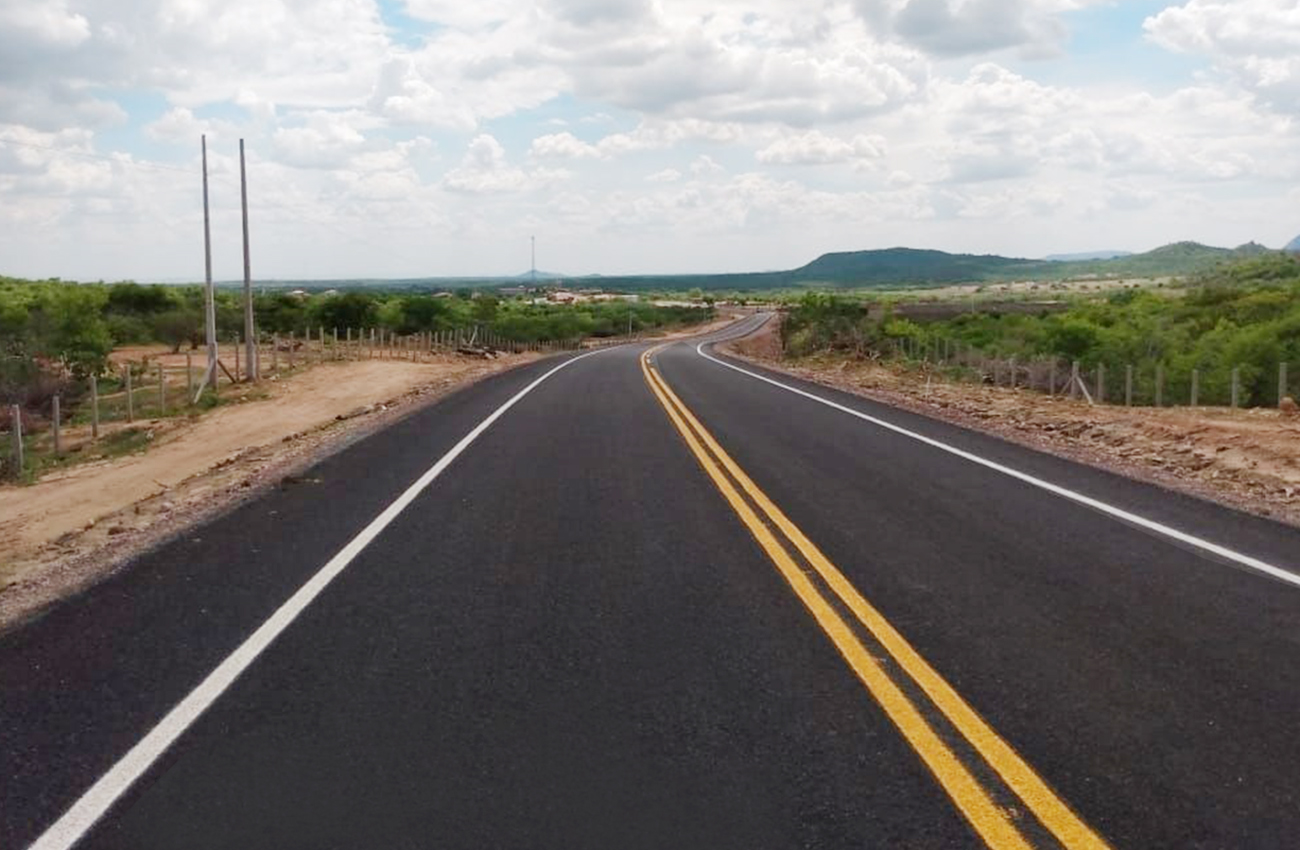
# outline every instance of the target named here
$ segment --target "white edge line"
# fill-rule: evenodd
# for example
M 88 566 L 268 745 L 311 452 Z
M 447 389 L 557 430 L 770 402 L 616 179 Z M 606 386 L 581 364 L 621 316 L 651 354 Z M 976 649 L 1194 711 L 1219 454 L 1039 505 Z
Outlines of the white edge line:
M 704 351 L 704 342 L 696 346 L 697 354 L 717 364 L 804 397 L 935 448 L 1042 489 L 1053 494 L 1187 545 L 1265 574 L 1294 586 L 1300 587 L 1300 575 L 1253 557 L 1122 509 L 1070 489 L 1063 487 L 912 431 L 722 360 Z
M 67 850 L 80 840 L 143 774 L 344 569 L 364 549 L 477 438 L 514 405 L 553 374 L 582 359 L 612 349 L 606 348 L 579 355 L 554 367 L 510 398 L 466 435 L 326 563 L 161 720 L 29 846 L 29 850 Z

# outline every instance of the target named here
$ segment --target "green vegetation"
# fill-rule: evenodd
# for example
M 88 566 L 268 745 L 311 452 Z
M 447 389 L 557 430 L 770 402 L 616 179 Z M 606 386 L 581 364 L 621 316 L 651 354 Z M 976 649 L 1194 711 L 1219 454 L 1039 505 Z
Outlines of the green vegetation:
M 1300 373 L 1300 258 L 1271 253 L 1224 266 L 1189 279 L 1186 293 L 1178 298 L 1147 290 L 1121 290 L 1101 298 L 1076 300 L 1066 311 L 1049 314 L 994 315 L 971 312 L 946 321 L 922 324 L 896 317 L 888 306 L 872 314 L 870 304 L 823 293 L 808 293 L 793 305 L 782 327 L 782 339 L 786 354 L 796 357 L 828 350 L 864 355 L 893 353 L 896 341 L 931 347 L 943 339 L 997 358 L 1078 360 L 1086 370 L 1102 365 L 1113 380 L 1121 381 L 1126 366 L 1133 365 L 1139 377 L 1138 396 L 1149 398 L 1156 365 L 1163 366 L 1171 401 L 1185 402 L 1192 370 L 1200 371 L 1200 399 L 1210 403 L 1228 402 L 1232 368 L 1239 368 L 1243 405 L 1276 405 L 1278 364 L 1291 363 Z
M 118 377 L 109 369 L 108 354 L 122 345 L 164 343 L 177 352 L 183 346 L 198 347 L 204 337 L 203 290 L 197 286 L 151 286 L 132 283 L 80 284 L 58 280 L 32 281 L 0 277 L 0 405 L 0 432 L 9 430 L 8 405 L 17 404 L 23 409 L 24 429 L 40 445 L 47 437 L 54 396 L 59 395 L 66 423 L 86 420 L 85 404 L 91 375 L 102 377 L 100 413 L 104 422 L 124 415 L 125 399 Z M 695 324 L 712 318 L 712 306 L 661 306 L 639 301 L 585 301 L 574 304 L 534 303 L 531 298 L 503 299 L 496 293 L 462 289 L 453 294 L 397 290 L 370 289 L 311 293 L 280 291 L 255 295 L 254 310 L 260 333 L 265 336 L 338 331 L 339 335 L 376 329 L 398 335 L 478 329 L 501 340 L 522 343 L 570 341 Z M 229 342 L 244 330 L 241 292 L 222 289 L 215 294 L 218 338 Z M 134 370 L 137 416 L 158 416 L 150 375 Z M 194 407 L 168 408 L 169 415 L 187 415 Z M 0 449 L 0 475 L 4 475 L 9 453 Z M 209 393 L 199 404 L 217 404 L 216 397 Z
M 68 393 L 68 385 L 105 372 L 109 354 L 115 346 L 139 343 L 166 343 L 177 351 L 183 346 L 197 347 L 203 339 L 203 294 L 200 287 L 147 286 L 133 283 L 77 284 L 58 280 L 30 281 L 0 277 L 0 401 L 44 410 L 54 392 Z M 304 335 L 308 330 L 378 328 L 398 334 L 460 330 L 477 326 L 509 341 L 532 342 L 601 337 L 695 323 L 711 317 L 711 307 L 661 307 L 641 302 L 607 301 L 560 305 L 459 290 L 455 295 L 370 289 L 337 293 L 294 293 L 282 291 L 255 295 L 254 310 L 260 333 Z M 243 330 L 242 298 L 238 291 L 221 290 L 216 293 L 216 321 L 219 338 L 231 340 Z

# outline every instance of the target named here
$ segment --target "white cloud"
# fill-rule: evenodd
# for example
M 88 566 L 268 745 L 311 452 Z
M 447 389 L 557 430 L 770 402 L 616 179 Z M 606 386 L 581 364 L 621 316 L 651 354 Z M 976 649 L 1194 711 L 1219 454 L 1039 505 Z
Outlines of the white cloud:
M 600 158 L 602 154 L 598 148 L 577 138 L 567 131 L 561 133 L 545 135 L 532 140 L 529 156 L 540 159 L 554 159 L 575 160 Z
M 197 119 L 189 108 L 182 107 L 173 107 L 156 120 L 146 125 L 144 129 L 145 135 L 154 141 L 182 145 L 195 145 L 200 136 L 205 134 L 213 138 L 234 134 L 232 126 L 226 122 Z
M 303 126 L 281 127 L 272 134 L 272 145 L 281 162 L 303 168 L 329 168 L 343 165 L 354 155 L 366 147 L 367 139 L 362 131 L 366 123 L 365 115 L 358 113 L 317 112 L 306 116 L 306 122 Z
M 481 134 L 472 140 L 460 165 L 446 173 L 442 184 L 451 191 L 474 194 L 509 193 L 525 191 L 568 176 L 566 171 L 540 169 L 528 171 L 511 165 L 501 144 L 490 134 Z
M 1108 0 L 858 0 L 859 11 L 874 28 L 935 55 L 945 57 L 976 55 L 1011 49 L 1031 58 L 1057 55 L 1069 35 L 1061 17 L 1063 12 Z
M 1285 111 L 1300 115 L 1300 6 L 1291 0 L 1190 0 L 1182 6 L 1172 6 L 1145 21 L 1145 31 L 1156 43 L 1175 51 L 1206 56 L 1220 70 L 1267 102 Z
M 690 168 L 691 173 L 697 178 L 723 173 L 725 168 L 708 155 L 700 155 L 691 163 Z
M 380 69 L 379 77 L 369 99 L 371 109 L 396 124 L 439 127 L 462 130 L 473 130 L 477 124 L 476 114 L 467 104 L 458 103 L 427 81 L 417 68 L 412 57 L 391 57 Z
M 1146 22 L 1147 44 L 1133 47 L 1134 32 L 1112 34 L 1131 51 L 1178 50 L 1214 67 L 1167 80 L 1154 92 L 1108 68 L 1106 84 L 1089 80 L 1113 55 L 1070 55 L 1070 14 L 1110 0 L 720 0 L 703 7 L 691 0 L 401 0 L 405 14 L 431 25 L 403 31 L 374 0 L 231 0 L 210 8 L 191 0 L 33 0 L 0 8 L 0 192 L 19 201 L 0 207 L 0 254 L 36 274 L 143 275 L 185 275 L 193 269 L 198 133 L 209 133 L 216 216 L 224 239 L 236 179 L 234 138 L 247 138 L 262 250 L 280 274 L 495 272 L 501 235 L 564 226 L 546 239 L 558 267 L 601 272 L 791 266 L 823 250 L 868 247 L 872 241 L 1030 254 L 1024 246 L 1145 248 L 1165 237 L 1282 243 L 1300 229 L 1289 187 L 1300 181 L 1300 45 L 1294 0 L 1180 0 Z M 1069 235 L 1094 233 L 1096 245 L 1057 244 Z M 1049 66 L 1020 60 L 1056 53 Z M 175 144 L 150 163 L 159 142 Z
M 864 163 L 880 159 L 886 154 L 886 143 L 883 137 L 876 135 L 860 134 L 848 139 L 828 136 L 816 130 L 784 137 L 773 142 L 756 153 L 756 160 L 766 164 L 811 164 L 816 165 L 851 162 Z
M 13 3 L 0 8 L 0 31 L 6 34 L 2 43 L 8 48 L 16 48 L 19 42 L 31 42 L 63 48 L 76 47 L 90 38 L 90 25 L 85 16 L 69 10 L 67 0 L 48 0 L 40 3 Z M 7 51 L 6 55 L 13 59 L 16 55 Z

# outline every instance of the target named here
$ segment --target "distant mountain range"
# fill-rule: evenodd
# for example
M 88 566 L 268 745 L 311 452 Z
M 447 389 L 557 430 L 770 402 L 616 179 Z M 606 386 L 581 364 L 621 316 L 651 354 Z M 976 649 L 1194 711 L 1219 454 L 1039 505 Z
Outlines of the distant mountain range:
M 1267 253 L 1271 250 L 1254 242 L 1233 248 L 1219 248 L 1192 242 L 1179 242 L 1147 252 L 1102 259 L 1031 259 L 986 255 L 954 254 L 936 250 L 897 248 L 825 254 L 804 266 L 789 271 L 740 274 L 615 277 L 602 277 L 601 284 L 610 289 L 665 289 L 750 290 L 823 286 L 868 288 L 890 286 L 932 287 L 959 283 L 982 283 L 1024 280 L 1052 281 L 1083 277 L 1140 277 L 1179 276 L 1203 271 L 1225 261 Z
M 1213 247 L 1194 242 L 1178 242 L 1143 253 L 1100 252 L 1035 259 L 951 253 L 902 247 L 826 254 L 801 267 L 786 271 L 726 274 L 614 276 L 591 275 L 580 277 L 537 271 L 538 284 L 566 283 L 587 286 L 597 283 L 603 288 L 617 291 L 693 289 L 746 291 L 823 286 L 865 288 L 895 286 L 922 288 L 960 283 L 983 283 L 1025 280 L 1052 281 L 1085 277 L 1154 277 L 1186 275 L 1204 271 L 1226 261 L 1272 253 L 1270 249 L 1253 242 L 1233 248 Z M 512 277 L 452 278 L 426 278 L 399 280 L 260 281 L 259 288 L 307 287 L 314 288 L 386 287 L 423 290 L 512 286 L 529 281 L 531 271 Z M 1300 236 L 1283 250 L 1300 251 Z
M 1300 236 L 1298 236 L 1282 249 L 1285 251 L 1296 252 L 1300 252 Z

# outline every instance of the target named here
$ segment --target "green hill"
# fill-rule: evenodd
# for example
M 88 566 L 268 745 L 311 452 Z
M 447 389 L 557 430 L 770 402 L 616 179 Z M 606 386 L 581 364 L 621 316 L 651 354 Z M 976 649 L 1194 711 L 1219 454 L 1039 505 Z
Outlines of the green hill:
M 822 283 L 861 285 L 899 283 L 924 284 L 944 284 L 957 282 L 1012 278 L 1026 273 L 1026 269 L 1044 263 L 989 255 L 950 254 L 942 251 L 902 248 L 826 254 L 790 274 L 799 284 Z

